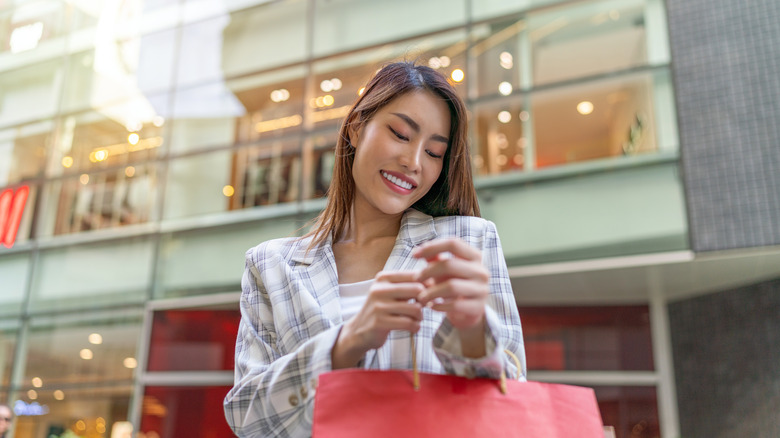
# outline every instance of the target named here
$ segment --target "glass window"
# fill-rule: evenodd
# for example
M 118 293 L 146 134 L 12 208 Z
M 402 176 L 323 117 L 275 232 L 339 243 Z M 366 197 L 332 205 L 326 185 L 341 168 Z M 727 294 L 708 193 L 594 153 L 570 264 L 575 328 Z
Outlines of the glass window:
M 224 82 L 217 82 L 177 92 L 175 98 L 173 119 L 171 125 L 171 149 L 174 153 L 220 146 L 229 145 L 236 141 L 240 135 L 237 131 L 242 128 L 241 122 L 248 119 L 246 109 Z
M 0 319 L 0 387 L 10 387 L 16 344 L 17 344 L 18 324 L 18 320 L 8 320 Z
M 8 126 L 33 120 L 51 118 L 56 112 L 61 92 L 61 84 L 62 64 L 59 58 L 35 64 L 27 63 L 21 63 L 11 66 L 8 58 L 0 57 L 0 111 L 0 126 Z
M 225 396 L 231 387 L 150 387 L 145 387 L 143 409 L 140 427 L 140 432 L 147 437 L 156 436 L 166 437 L 172 435 L 170 431 L 175 431 L 176 436 L 196 438 L 221 437 L 228 437 L 234 435 L 226 422 L 222 405 Z
M 216 291 L 238 291 L 245 263 L 244 255 L 249 248 L 269 239 L 296 235 L 296 231 L 305 222 L 294 216 L 285 217 L 274 217 L 263 221 L 207 231 L 196 231 L 177 233 L 165 236 L 162 242 L 160 263 L 166 268 L 159 273 L 158 280 L 160 284 L 154 289 L 159 297 L 175 297 L 208 293 Z
M 133 377 L 137 362 L 135 356 L 141 328 L 142 313 L 140 309 L 85 314 L 72 314 L 49 317 L 33 317 L 31 321 L 23 385 L 44 390 L 65 389 L 73 384 L 84 385 L 112 381 L 129 381 Z
M 308 33 L 306 27 L 307 1 L 293 0 L 274 2 L 243 2 L 247 3 L 263 3 L 257 6 L 241 10 L 235 6 L 236 0 L 228 1 L 209 1 L 210 6 L 215 9 L 222 9 L 223 16 L 218 18 L 223 25 L 218 39 L 220 43 L 213 54 L 214 68 L 219 69 L 227 78 L 302 61 L 306 58 L 306 40 Z M 228 14 L 227 8 L 237 9 Z M 195 56 L 193 60 L 198 60 L 201 56 Z
M 522 76 L 528 71 L 527 60 L 527 44 L 526 22 L 518 18 L 513 18 L 477 25 L 472 28 L 471 37 L 473 45 L 469 52 L 475 61 L 475 80 L 477 96 L 507 96 L 521 89 L 530 79 Z
M 170 163 L 165 211 L 165 218 L 178 218 L 256 206 L 294 202 L 299 199 L 301 172 L 300 140 L 294 139 L 265 142 L 261 146 L 241 148 L 229 151 L 222 151 L 175 159 Z
M 331 182 L 336 159 L 335 154 L 335 148 L 338 136 L 338 131 L 332 131 L 329 133 L 321 133 L 313 136 L 306 141 L 304 148 L 306 152 L 305 155 L 311 164 L 307 164 L 307 170 L 304 174 L 304 199 L 315 199 L 324 197 L 326 194 Z
M 413 0 L 399 0 L 391 2 L 371 2 L 356 0 L 317 0 L 316 5 L 316 17 L 313 41 L 315 57 L 367 46 L 412 36 L 462 24 L 466 21 L 466 9 L 463 0 L 430 0 L 421 2 Z
M 16 394 L 14 408 L 17 413 L 15 424 L 15 437 L 20 438 L 47 437 L 111 437 L 131 436 L 128 432 L 132 430 L 128 418 L 130 399 L 133 388 L 129 383 L 104 387 L 76 386 L 64 386 L 60 389 L 36 388 L 26 390 Z
M 529 14 L 527 20 L 532 53 L 534 82 L 537 85 L 636 67 L 647 63 L 647 50 L 644 20 L 644 0 L 609 0 L 596 2 L 580 2 Z
M 51 161 L 50 173 L 54 176 L 68 173 L 73 174 L 125 166 L 135 163 L 152 160 L 159 156 L 165 144 L 164 118 L 158 115 L 153 109 L 146 106 L 144 102 L 138 100 L 66 117 L 61 121 L 60 132 Z
M 131 165 L 97 173 L 87 173 L 50 182 L 48 186 L 51 214 L 44 216 L 43 234 L 56 235 L 145 223 L 154 219 L 155 214 L 158 180 L 157 167 L 151 163 L 146 165 Z
M 535 141 L 535 166 L 539 168 L 588 160 L 652 152 L 657 150 L 653 93 L 653 77 L 651 73 L 638 73 L 609 79 L 605 79 L 559 88 L 536 92 L 531 95 L 531 112 Z
M 240 144 L 253 142 L 263 139 L 280 137 L 301 130 L 303 121 L 305 75 L 306 71 L 303 65 L 293 67 L 262 74 L 235 79 L 228 82 L 227 86 L 239 101 L 245 111 L 236 122 L 235 142 Z
M 583 307 L 520 307 L 520 313 L 523 325 L 526 353 L 529 370 L 654 370 L 648 306 Z
M 117 35 L 107 35 L 96 45 L 88 50 L 73 54 L 69 58 L 63 93 L 62 111 L 80 111 L 91 108 L 99 108 L 129 101 L 133 102 L 124 105 L 125 112 L 118 120 L 128 117 L 140 120 L 149 119 L 156 115 L 167 116 L 168 93 L 173 83 L 173 72 L 175 57 L 176 34 L 173 29 L 136 37 L 124 39 Z
M 233 370 L 236 336 L 241 315 L 238 309 L 238 303 L 235 303 L 232 310 L 163 310 L 154 312 L 151 339 L 151 343 L 147 371 L 208 371 Z
M 4 129 L 0 129 L 0 187 L 18 183 L 24 180 L 42 176 L 44 168 L 47 149 L 51 144 L 51 140 L 54 124 L 50 119 L 39 122 Z
M 13 255 L 0 257 L 0 278 L 2 278 L 2 292 L 0 295 L 0 316 L 13 315 L 21 314 L 22 306 L 27 287 L 27 278 L 29 273 L 30 261 L 30 254 L 23 254 L 21 255 Z
M 313 67 L 315 88 L 314 94 L 306 104 L 313 124 L 317 129 L 324 127 L 338 128 L 361 90 L 383 64 L 393 61 L 409 60 L 424 63 L 450 77 L 461 97 L 466 98 L 466 78 L 465 56 L 467 43 L 464 31 L 454 31 L 434 35 L 418 40 L 386 45 L 379 49 L 366 50 L 316 62 Z
M 487 175 L 523 169 L 533 164 L 533 158 L 530 154 L 529 123 L 530 115 L 523 103 L 522 97 L 518 97 L 475 106 L 475 122 L 477 142 L 472 162 L 477 175 Z
M 20 54 L 31 51 L 39 47 L 45 50 L 53 40 L 60 38 L 65 32 L 65 3 L 58 1 L 28 1 L 18 5 L 14 8 L 0 13 L 0 54 Z
M 617 438 L 656 438 L 661 436 L 659 422 L 657 396 L 655 387 L 642 387 L 622 386 L 618 387 L 598 386 L 594 388 L 604 426 L 614 426 Z
M 59 310 L 78 308 L 91 308 L 141 302 L 147 295 L 150 285 L 154 247 L 153 241 L 138 238 L 120 241 L 114 241 L 42 250 L 32 288 L 31 307 L 34 311 Z
M 561 2 L 566 0 L 480 0 L 471 2 L 472 15 L 473 19 L 479 20 L 495 16 L 502 15 L 529 9 Z

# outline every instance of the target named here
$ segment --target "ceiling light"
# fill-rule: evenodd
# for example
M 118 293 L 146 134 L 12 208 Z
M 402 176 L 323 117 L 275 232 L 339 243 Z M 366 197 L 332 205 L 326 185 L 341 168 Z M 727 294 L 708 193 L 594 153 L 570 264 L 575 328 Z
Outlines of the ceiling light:
M 92 344 L 97 345 L 102 344 L 103 340 L 102 336 L 97 333 L 93 333 L 88 336 L 88 341 Z
M 583 101 L 577 104 L 577 110 L 580 114 L 584 115 L 588 115 L 592 113 L 594 109 L 594 106 L 592 102 L 588 101 Z
M 511 115 L 509 111 L 503 111 L 499 112 L 498 117 L 499 122 L 503 123 L 505 124 L 510 122 L 511 120 Z
M 463 81 L 465 76 L 464 71 L 460 69 L 456 69 L 452 71 L 451 76 L 452 80 L 458 83 Z
M 512 84 L 508 82 L 505 81 L 500 83 L 498 89 L 501 95 L 507 96 L 511 94 L 513 90 Z
M 502 52 L 499 56 L 499 63 L 502 68 L 507 69 L 511 69 L 513 66 L 513 57 L 511 53 L 504 51 L 506 52 Z

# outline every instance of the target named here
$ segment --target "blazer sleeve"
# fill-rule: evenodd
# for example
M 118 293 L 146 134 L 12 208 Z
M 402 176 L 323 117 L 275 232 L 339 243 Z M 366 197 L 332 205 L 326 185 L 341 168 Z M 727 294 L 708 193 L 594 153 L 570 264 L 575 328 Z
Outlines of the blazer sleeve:
M 470 377 L 481 377 L 498 378 L 504 369 L 509 379 L 516 378 L 525 381 L 527 372 L 521 325 L 517 307 L 500 241 L 494 223 L 484 220 L 485 226 L 481 247 L 483 262 L 489 272 L 489 295 L 486 307 L 486 356 L 482 358 L 467 358 L 462 356 L 458 332 L 445 317 L 433 340 L 434 351 L 448 374 L 452 374 Z M 510 352 L 518 359 L 519 369 L 513 358 L 506 351 Z
M 224 401 L 225 418 L 238 437 L 270 436 L 279 437 L 307 436 L 311 434 L 314 394 L 319 374 L 331 370 L 331 350 L 338 336 L 340 326 L 334 326 L 313 336 L 295 349 L 283 355 L 279 352 L 282 334 L 277 333 L 272 304 L 250 250 L 247 254 L 246 270 L 242 278 L 241 317 L 237 338 L 235 360 L 235 382 Z M 263 266 L 264 260 L 260 260 L 258 265 Z M 264 251 L 256 251 L 264 256 Z

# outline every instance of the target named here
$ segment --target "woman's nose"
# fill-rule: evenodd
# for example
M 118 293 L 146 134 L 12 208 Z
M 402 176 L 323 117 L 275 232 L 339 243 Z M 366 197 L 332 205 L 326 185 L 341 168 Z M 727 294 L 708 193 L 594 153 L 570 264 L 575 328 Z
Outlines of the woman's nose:
M 424 152 L 424 145 L 420 144 L 415 145 L 413 144 L 409 144 L 408 147 L 401 156 L 401 165 L 405 167 L 412 172 L 416 172 L 420 170 L 421 165 L 422 155 Z

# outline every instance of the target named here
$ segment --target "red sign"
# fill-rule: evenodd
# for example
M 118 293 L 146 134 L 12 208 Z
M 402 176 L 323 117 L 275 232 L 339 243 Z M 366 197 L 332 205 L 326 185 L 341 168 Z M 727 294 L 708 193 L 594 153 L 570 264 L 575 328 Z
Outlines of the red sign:
M 26 202 L 29 194 L 29 186 L 21 186 L 14 193 L 14 189 L 9 189 L 3 190 L 0 194 L 0 243 L 10 249 L 14 245 Z

